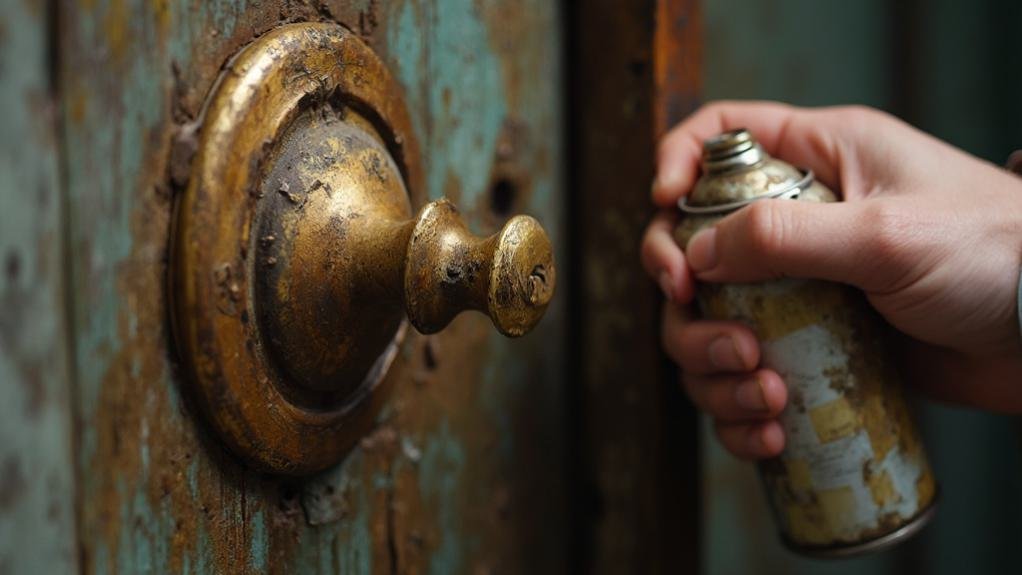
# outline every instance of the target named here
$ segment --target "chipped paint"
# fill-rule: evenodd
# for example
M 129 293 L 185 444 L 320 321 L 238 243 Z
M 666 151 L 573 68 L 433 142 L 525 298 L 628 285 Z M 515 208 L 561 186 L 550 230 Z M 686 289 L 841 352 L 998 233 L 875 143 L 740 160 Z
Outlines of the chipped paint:
M 427 502 L 455 501 L 463 477 L 466 460 L 464 449 L 459 439 L 451 434 L 450 425 L 444 422 L 438 431 L 428 439 L 420 467 L 419 484 L 420 491 Z M 459 572 L 464 570 L 465 553 L 463 547 L 478 545 L 471 534 L 462 533 L 459 518 L 460 512 L 455 505 L 436 505 L 439 531 L 439 545 L 430 558 L 429 571 L 438 574 Z

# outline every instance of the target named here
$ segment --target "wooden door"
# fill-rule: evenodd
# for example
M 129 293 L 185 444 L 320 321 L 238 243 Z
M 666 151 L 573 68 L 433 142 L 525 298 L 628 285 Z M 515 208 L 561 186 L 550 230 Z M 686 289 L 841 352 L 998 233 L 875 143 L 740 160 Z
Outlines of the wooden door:
M 695 77 L 690 69 L 679 78 L 654 68 L 654 55 L 697 67 L 696 10 L 688 2 L 558 3 L 545 0 L 215 0 L 83 0 L 79 2 L 6 2 L 0 17 L 0 107 L 3 111 L 0 253 L 0 573 L 367 573 L 479 573 L 683 571 L 697 563 L 694 419 L 681 405 L 656 348 L 655 288 L 640 275 L 637 258 L 655 134 L 694 105 Z M 476 233 L 492 233 L 515 212 L 537 216 L 556 246 L 560 291 L 536 331 L 519 340 L 505 340 L 481 314 L 464 313 L 438 336 L 408 336 L 387 376 L 394 390 L 372 429 L 339 465 L 310 478 L 285 478 L 252 470 L 228 451 L 198 411 L 170 329 L 167 274 L 173 205 L 190 167 L 172 159 L 178 134 L 197 119 L 226 61 L 253 40 L 283 24 L 304 21 L 335 22 L 359 35 L 397 79 L 420 145 L 427 196 L 453 198 Z

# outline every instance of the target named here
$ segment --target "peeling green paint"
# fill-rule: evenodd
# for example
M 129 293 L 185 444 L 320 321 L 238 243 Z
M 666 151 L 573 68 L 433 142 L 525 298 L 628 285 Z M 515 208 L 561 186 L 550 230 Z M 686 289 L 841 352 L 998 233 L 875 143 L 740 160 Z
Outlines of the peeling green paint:
M 357 573 L 366 574 L 372 572 L 372 555 L 373 541 L 370 528 L 371 510 L 367 489 L 358 489 L 354 506 L 357 510 L 357 514 L 344 524 L 337 536 L 334 551 L 338 556 L 341 573 Z
M 53 6 L 41 3 L 7 2 L 0 11 L 0 137 L 0 263 L 0 573 L 61 573 L 77 571 L 77 550 L 75 544 L 73 466 L 68 464 L 71 454 L 70 372 L 67 329 L 64 313 L 64 248 L 61 230 L 64 213 L 59 182 L 59 163 L 52 89 L 48 74 L 48 14 Z
M 474 206 L 478 196 L 486 192 L 498 136 L 506 115 L 505 91 L 500 76 L 500 63 L 491 50 L 486 26 L 479 19 L 475 3 L 471 0 L 446 2 L 441 16 L 432 21 L 432 38 L 429 67 L 432 73 L 430 85 L 430 116 L 433 126 L 429 141 L 429 149 L 434 157 L 430 163 L 428 177 L 431 197 L 442 197 L 452 173 L 460 185 L 460 201 L 463 206 Z
M 387 46 L 390 52 L 395 76 L 404 84 L 406 101 L 412 109 L 424 109 L 423 103 L 428 99 L 427 91 L 429 87 L 426 81 L 431 77 L 428 66 L 428 36 L 422 32 L 427 30 L 432 17 L 432 7 L 429 3 L 411 2 L 395 2 L 390 4 L 391 10 L 390 17 L 395 23 L 388 28 L 387 39 Z M 412 120 L 417 138 L 422 142 L 427 142 L 429 116 L 424 114 L 412 114 Z
M 441 574 L 456 573 L 464 570 L 465 550 L 466 545 L 472 545 L 473 535 L 462 531 L 459 519 L 458 507 L 461 490 L 462 472 L 466 463 L 466 455 L 459 438 L 452 434 L 448 423 L 444 422 L 436 432 L 428 438 L 425 444 L 420 462 L 419 486 L 424 498 L 436 502 L 437 515 L 436 520 L 440 528 L 440 538 L 439 547 L 430 558 L 429 569 L 430 573 Z
M 252 533 L 250 544 L 249 555 L 251 568 L 257 573 L 262 573 L 266 571 L 268 563 L 268 541 L 264 513 L 258 512 L 250 518 Z

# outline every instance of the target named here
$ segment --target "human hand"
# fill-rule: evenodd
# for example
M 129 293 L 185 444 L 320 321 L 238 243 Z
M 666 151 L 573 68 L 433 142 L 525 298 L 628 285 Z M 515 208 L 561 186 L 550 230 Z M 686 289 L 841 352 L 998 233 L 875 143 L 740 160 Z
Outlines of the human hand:
M 649 225 L 642 245 L 642 262 L 666 293 L 662 338 L 667 353 L 682 367 L 682 383 L 695 404 L 715 418 L 718 435 L 725 448 L 743 458 L 776 456 L 784 447 L 783 431 L 776 419 L 788 399 L 781 376 L 759 365 L 759 345 L 751 329 L 737 322 L 689 321 L 686 309 L 694 297 L 696 282 L 754 282 L 789 277 L 822 279 L 850 284 L 864 291 L 870 303 L 906 338 L 896 357 L 909 383 L 938 399 L 1001 411 L 1022 412 L 1022 359 L 1016 302 L 1022 255 L 1022 179 L 950 146 L 884 113 L 861 107 L 801 109 L 780 104 L 720 102 L 703 107 L 670 132 L 661 142 L 653 201 L 665 210 Z M 744 127 L 775 157 L 813 170 L 819 180 L 844 196 L 841 204 L 776 201 L 758 201 L 693 236 L 683 253 L 671 237 L 678 215 L 676 203 L 697 181 L 702 141 L 722 131 Z

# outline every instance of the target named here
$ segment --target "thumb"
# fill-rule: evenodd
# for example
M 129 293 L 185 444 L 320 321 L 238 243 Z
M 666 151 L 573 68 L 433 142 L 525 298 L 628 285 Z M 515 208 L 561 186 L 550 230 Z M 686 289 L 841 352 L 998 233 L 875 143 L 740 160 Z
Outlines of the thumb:
M 685 250 L 688 263 L 699 280 L 713 282 L 751 282 L 790 277 L 821 279 L 862 286 L 869 280 L 870 268 L 865 252 L 869 231 L 858 216 L 861 202 L 845 203 L 817 203 L 787 200 L 758 200 L 728 216 L 712 227 L 702 230 L 692 237 Z

